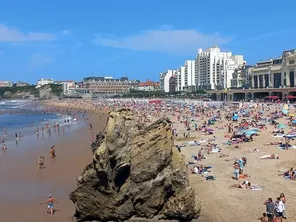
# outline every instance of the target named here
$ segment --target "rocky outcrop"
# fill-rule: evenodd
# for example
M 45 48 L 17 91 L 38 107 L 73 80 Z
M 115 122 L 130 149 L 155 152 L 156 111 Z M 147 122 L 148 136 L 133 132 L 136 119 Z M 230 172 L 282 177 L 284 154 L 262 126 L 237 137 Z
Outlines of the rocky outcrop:
M 186 165 L 184 159 L 181 155 L 174 147 L 171 127 L 171 123 L 169 119 L 160 119 L 148 127 L 138 123 L 135 116 L 132 111 L 126 109 L 122 109 L 114 112 L 110 112 L 106 128 L 104 135 L 100 134 L 97 137 L 97 141 L 92 145 L 94 154 L 93 162 L 86 167 L 81 175 L 78 179 L 77 189 L 70 194 L 70 198 L 74 203 L 76 210 L 73 220 L 78 222 L 87 221 L 142 221 L 146 219 L 150 221 L 161 219 L 165 220 L 190 221 L 198 218 L 200 211 L 200 204 L 194 191 L 189 185 Z
M 39 89 L 39 98 L 42 99 L 48 99 L 52 98 L 52 90 L 50 86 L 51 85 L 45 85 L 45 86 Z

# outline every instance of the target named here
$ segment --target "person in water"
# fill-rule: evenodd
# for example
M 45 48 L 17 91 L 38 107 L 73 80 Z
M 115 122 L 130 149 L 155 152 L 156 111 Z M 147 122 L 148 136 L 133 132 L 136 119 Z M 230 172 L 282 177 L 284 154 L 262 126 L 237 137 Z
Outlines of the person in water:
M 57 203 L 58 205 L 58 201 L 50 195 L 49 196 L 49 197 L 47 201 L 43 202 L 40 203 L 43 204 L 47 204 L 47 212 L 46 210 L 45 214 L 49 214 L 53 215 L 54 213 L 54 203 Z
M 50 149 L 50 158 L 55 158 L 56 157 L 55 150 L 55 146 L 52 146 Z

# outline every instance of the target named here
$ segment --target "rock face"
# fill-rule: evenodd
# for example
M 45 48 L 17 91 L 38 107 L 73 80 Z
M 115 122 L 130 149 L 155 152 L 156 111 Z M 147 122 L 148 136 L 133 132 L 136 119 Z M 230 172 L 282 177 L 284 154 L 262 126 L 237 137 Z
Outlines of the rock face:
M 194 191 L 189 185 L 187 171 L 184 159 L 181 155 L 174 147 L 172 133 L 169 119 L 160 119 L 151 125 L 147 127 L 138 123 L 132 111 L 126 109 L 122 109 L 110 113 L 104 135 L 101 134 L 97 136 L 97 141 L 92 145 L 94 153 L 93 162 L 86 167 L 81 175 L 78 179 L 77 189 L 70 194 L 70 198 L 75 205 L 76 210 L 73 221 L 124 221 L 128 220 L 135 221 L 140 221 L 144 218 L 150 221 L 154 221 L 159 219 L 183 221 L 190 221 L 198 218 L 200 211 L 200 204 Z M 97 149 L 93 148 L 97 145 Z
M 45 86 L 39 89 L 39 95 L 40 99 L 50 99 L 52 96 L 52 90 L 50 86 L 48 85 Z

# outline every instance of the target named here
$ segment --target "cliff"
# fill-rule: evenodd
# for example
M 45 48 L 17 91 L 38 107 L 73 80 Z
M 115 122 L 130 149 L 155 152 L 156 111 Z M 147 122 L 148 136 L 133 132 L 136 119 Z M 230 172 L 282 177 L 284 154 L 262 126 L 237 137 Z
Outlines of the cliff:
M 98 134 L 96 143 L 92 144 L 93 152 L 93 162 L 86 167 L 79 178 L 76 190 L 70 194 L 70 198 L 74 203 L 76 210 L 73 220 L 78 222 L 87 221 L 124 221 L 129 220 L 138 221 L 143 218 L 152 221 L 160 219 L 169 220 L 186 221 L 190 221 L 199 217 L 200 207 L 196 194 L 189 184 L 186 166 L 183 156 L 175 149 L 173 141 L 172 132 L 170 127 L 171 123 L 169 119 L 160 119 L 151 125 L 146 127 L 138 122 L 132 111 L 126 109 L 122 109 L 114 112 L 110 112 L 106 128 L 104 134 Z
M 62 86 L 60 85 L 50 84 L 52 85 L 45 85 L 37 89 L 35 85 L 30 86 L 16 87 L 18 86 L 8 87 L 1 87 L 0 90 L 0 99 L 23 99 L 32 98 L 51 99 L 49 98 L 60 96 L 60 95 L 62 91 Z

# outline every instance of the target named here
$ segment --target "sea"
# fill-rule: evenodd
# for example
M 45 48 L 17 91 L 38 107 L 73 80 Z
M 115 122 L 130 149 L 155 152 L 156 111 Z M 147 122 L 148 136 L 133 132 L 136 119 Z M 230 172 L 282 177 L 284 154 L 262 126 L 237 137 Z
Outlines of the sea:
M 59 137 L 64 136 L 75 130 L 81 126 L 80 122 L 74 118 L 70 116 L 57 113 L 53 113 L 45 112 L 43 107 L 37 101 L 31 100 L 0 100 L 0 139 L 4 141 L 8 148 L 17 148 L 20 142 L 27 145 L 33 142 L 36 145 L 41 144 L 45 144 L 49 141 L 56 141 Z M 52 129 L 50 135 L 45 127 L 42 134 L 41 129 L 47 124 L 51 126 L 58 123 L 60 127 L 61 125 L 60 130 L 56 130 Z M 37 129 L 39 129 L 39 135 L 36 134 Z M 38 141 L 36 141 L 36 137 L 38 137 Z

